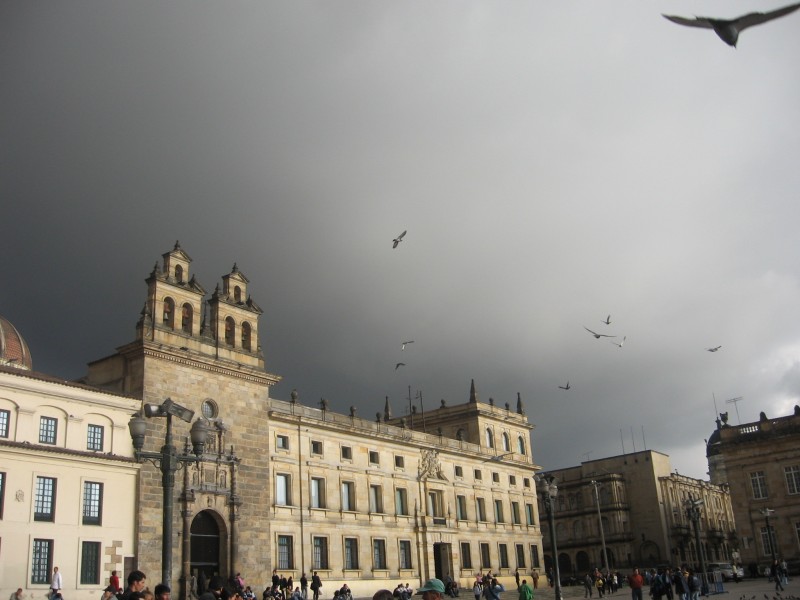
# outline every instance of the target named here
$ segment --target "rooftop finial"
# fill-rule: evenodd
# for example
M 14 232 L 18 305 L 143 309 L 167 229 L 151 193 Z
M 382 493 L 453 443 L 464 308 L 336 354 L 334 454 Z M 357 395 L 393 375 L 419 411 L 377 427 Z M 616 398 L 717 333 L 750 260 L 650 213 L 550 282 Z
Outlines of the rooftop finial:
M 180 244 L 178 240 L 177 239 L 174 246 L 174 250 L 176 251 L 181 249 Z
M 391 410 L 389 402 L 389 399 L 388 394 L 385 398 L 384 417 L 384 421 L 389 421 L 392 417 Z
M 471 403 L 477 403 L 478 401 L 475 385 L 474 379 L 471 379 L 471 383 L 469 401 Z
M 524 415 L 525 413 L 521 398 L 521 395 L 519 391 L 517 394 L 517 401 L 516 412 L 521 415 Z

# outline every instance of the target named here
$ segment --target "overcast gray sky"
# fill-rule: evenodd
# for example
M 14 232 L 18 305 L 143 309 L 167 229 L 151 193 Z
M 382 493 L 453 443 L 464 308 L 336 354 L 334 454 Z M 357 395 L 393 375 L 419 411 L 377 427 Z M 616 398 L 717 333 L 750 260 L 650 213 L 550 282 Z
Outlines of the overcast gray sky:
M 421 390 L 426 408 L 466 401 L 472 377 L 481 399 L 514 405 L 519 391 L 532 423 L 534 460 L 549 469 L 646 447 L 670 454 L 679 472 L 701 478 L 707 469 L 703 440 L 714 430 L 714 402 L 736 422 L 735 396 L 742 422 L 788 414 L 800 396 L 800 337 L 797 245 L 800 138 L 800 12 L 744 32 L 734 50 L 710 32 L 671 24 L 660 13 L 730 17 L 782 3 L 727 1 L 534 2 L 525 1 L 138 2 L 4 0 L 0 4 L 0 171 L 2 279 L 0 313 L 13 322 L 30 344 L 36 370 L 70 378 L 82 376 L 87 363 L 132 340 L 152 264 L 179 239 L 201 284 L 210 291 L 235 262 L 251 282 L 252 298 L 265 309 L 260 328 L 268 371 L 284 376 L 272 395 L 284 399 L 294 387 L 307 405 L 326 397 L 339 412 L 355 404 L 362 416 L 373 417 L 389 395 L 395 414 L 404 413 L 408 389 Z M 623 349 L 592 337 L 584 328 L 627 337 Z M 391 239 L 407 228 L 406 239 L 393 251 Z

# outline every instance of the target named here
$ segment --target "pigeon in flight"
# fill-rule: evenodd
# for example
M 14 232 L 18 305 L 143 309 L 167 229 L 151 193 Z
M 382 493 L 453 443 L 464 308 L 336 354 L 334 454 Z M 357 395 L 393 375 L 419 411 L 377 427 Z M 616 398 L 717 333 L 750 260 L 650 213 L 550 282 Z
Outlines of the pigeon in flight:
M 571 387 L 569 382 L 568 380 L 566 386 L 559 386 L 558 385 L 559 389 L 565 390 L 569 390 Z
M 739 34 L 745 29 L 789 14 L 800 8 L 800 3 L 796 3 L 766 13 L 754 12 L 746 14 L 734 19 L 722 19 L 706 17 L 685 18 L 680 16 L 662 15 L 667 19 L 675 23 L 686 26 L 711 29 L 729 46 L 736 47 Z
M 601 321 L 607 325 L 610 325 L 611 323 L 611 318 L 610 313 L 607 317 L 607 318 L 608 319 Z
M 721 350 L 721 346 L 722 345 L 711 348 L 708 348 L 707 351 L 710 352 L 717 352 L 720 348 Z
M 610 343 L 611 343 L 620 348 L 622 348 L 626 340 L 626 336 L 624 336 L 622 341 L 618 343 L 610 340 L 609 339 Z
M 405 363 L 400 362 L 396 364 L 395 369 L 396 371 L 399 367 L 403 366 L 406 366 Z
M 402 346 L 401 351 L 405 350 L 406 345 L 409 344 L 414 343 L 413 339 L 408 341 L 406 341 L 402 342 Z
M 404 230 L 400 235 L 393 239 L 393 248 L 397 248 L 397 247 L 403 239 L 407 232 L 407 230 Z
M 600 339 L 602 337 L 607 337 L 612 338 L 617 336 L 601 334 L 599 334 L 591 330 L 584 326 L 584 330 L 585 329 L 593 335 L 596 339 Z

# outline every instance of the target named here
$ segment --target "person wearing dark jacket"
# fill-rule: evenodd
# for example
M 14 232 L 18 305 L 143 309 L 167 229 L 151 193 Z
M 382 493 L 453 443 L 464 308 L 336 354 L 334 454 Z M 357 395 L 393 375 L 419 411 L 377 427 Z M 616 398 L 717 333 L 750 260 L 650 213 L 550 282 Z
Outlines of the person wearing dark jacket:
M 199 597 L 199 600 L 221 600 L 223 592 L 224 582 L 222 577 L 216 575 L 211 578 L 208 586 L 208 590 Z

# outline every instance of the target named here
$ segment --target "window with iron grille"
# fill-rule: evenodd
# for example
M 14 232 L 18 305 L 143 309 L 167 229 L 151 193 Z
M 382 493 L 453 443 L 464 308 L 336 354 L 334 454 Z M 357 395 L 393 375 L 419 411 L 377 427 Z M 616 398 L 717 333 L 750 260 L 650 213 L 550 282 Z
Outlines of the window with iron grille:
M 104 444 L 104 426 L 89 424 L 87 431 L 87 449 L 94 451 L 102 451 Z
M 52 569 L 53 539 L 34 539 L 33 543 L 31 569 L 31 584 L 46 584 L 50 583 L 49 575 Z
M 328 570 L 328 551 L 327 538 L 321 537 L 313 537 L 312 562 L 312 568 L 315 569 Z
M 373 539 L 373 568 L 379 570 L 383 570 L 387 568 L 386 563 L 386 555 L 385 540 L 381 539 Z
M 56 479 L 48 477 L 37 477 L 35 498 L 34 505 L 34 521 L 54 521 L 55 504 L 56 494 Z
M 80 584 L 84 585 L 100 585 L 100 579 L 101 543 L 84 541 L 81 546 Z
M 399 540 L 399 551 L 400 569 L 413 569 L 411 545 L 411 541 L 407 540 Z
M 84 481 L 83 510 L 83 524 L 88 525 L 102 525 L 103 483 Z
M 0 410 L 0 438 L 9 438 L 9 433 L 10 411 L 6 410 Z
M 353 570 L 359 569 L 358 552 L 358 538 L 344 538 L 344 569 Z
M 294 569 L 293 554 L 293 537 L 286 535 L 278 535 L 278 569 Z
M 39 439 L 39 443 L 56 445 L 57 437 L 57 426 L 58 422 L 57 419 L 49 417 L 41 417 L 40 420 Z

